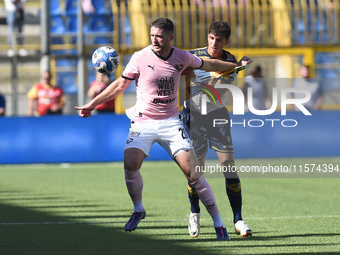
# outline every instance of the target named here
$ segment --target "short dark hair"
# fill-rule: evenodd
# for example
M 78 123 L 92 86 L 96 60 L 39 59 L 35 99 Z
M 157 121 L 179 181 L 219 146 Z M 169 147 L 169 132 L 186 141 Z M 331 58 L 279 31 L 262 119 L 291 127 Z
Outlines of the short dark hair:
M 170 19 L 166 18 L 159 18 L 152 22 L 151 27 L 153 27 L 161 29 L 166 32 L 173 34 L 174 32 L 174 27 L 173 23 Z
M 262 69 L 260 65 L 256 65 L 252 70 L 250 74 L 253 76 L 258 78 L 261 77 Z
M 226 39 L 227 41 L 229 38 L 231 33 L 231 29 L 228 23 L 223 21 L 216 21 L 212 23 L 209 28 L 209 35 L 210 33 L 212 34 Z

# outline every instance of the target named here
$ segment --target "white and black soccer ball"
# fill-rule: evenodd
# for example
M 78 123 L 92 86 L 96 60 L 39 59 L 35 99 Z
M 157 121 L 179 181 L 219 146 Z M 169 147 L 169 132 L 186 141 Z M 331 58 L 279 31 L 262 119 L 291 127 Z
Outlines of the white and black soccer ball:
M 105 74 L 109 74 L 115 71 L 119 65 L 120 61 L 118 52 L 113 48 L 109 46 L 103 46 L 95 50 L 95 51 L 92 56 L 92 63 L 95 69 L 99 72 Z

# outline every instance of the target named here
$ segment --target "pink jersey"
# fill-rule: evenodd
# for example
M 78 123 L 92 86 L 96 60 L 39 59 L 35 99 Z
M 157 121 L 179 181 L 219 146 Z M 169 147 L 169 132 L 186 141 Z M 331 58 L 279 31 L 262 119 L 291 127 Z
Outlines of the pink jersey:
M 196 56 L 190 53 L 175 47 L 171 47 L 171 52 L 168 58 L 164 59 L 155 54 L 152 49 L 151 45 L 135 53 L 134 53 L 124 71 L 122 77 L 129 79 L 135 79 L 137 88 L 137 100 L 135 106 L 126 111 L 127 116 L 132 120 L 139 121 L 166 119 L 175 116 L 179 116 L 179 110 L 177 106 L 178 101 L 177 94 L 180 82 L 181 74 L 186 67 L 190 67 L 196 69 L 200 68 L 203 64 L 202 60 Z

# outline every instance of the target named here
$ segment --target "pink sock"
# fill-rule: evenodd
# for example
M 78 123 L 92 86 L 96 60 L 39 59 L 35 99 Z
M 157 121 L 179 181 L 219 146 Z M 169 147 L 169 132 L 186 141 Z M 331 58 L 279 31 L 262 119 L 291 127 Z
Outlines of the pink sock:
M 130 171 L 124 170 L 125 172 L 125 178 L 127 189 L 133 203 L 135 203 L 141 200 L 142 199 L 143 181 L 140 171 L 141 170 L 135 171 Z
M 190 184 L 193 185 L 197 192 L 198 196 L 202 202 L 205 206 L 208 212 L 211 216 L 218 215 L 219 211 L 214 194 L 210 185 L 206 180 L 204 176 L 202 175 L 198 180 Z

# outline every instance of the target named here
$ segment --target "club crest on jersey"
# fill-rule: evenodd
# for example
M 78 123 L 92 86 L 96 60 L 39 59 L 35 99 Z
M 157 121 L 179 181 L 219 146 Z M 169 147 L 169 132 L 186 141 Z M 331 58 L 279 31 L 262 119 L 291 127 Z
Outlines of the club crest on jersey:
M 205 55 L 206 53 L 206 51 L 202 50 L 195 52 L 195 55 Z
M 176 64 L 175 67 L 175 69 L 179 72 L 183 69 L 183 65 L 179 64 L 181 65 Z

